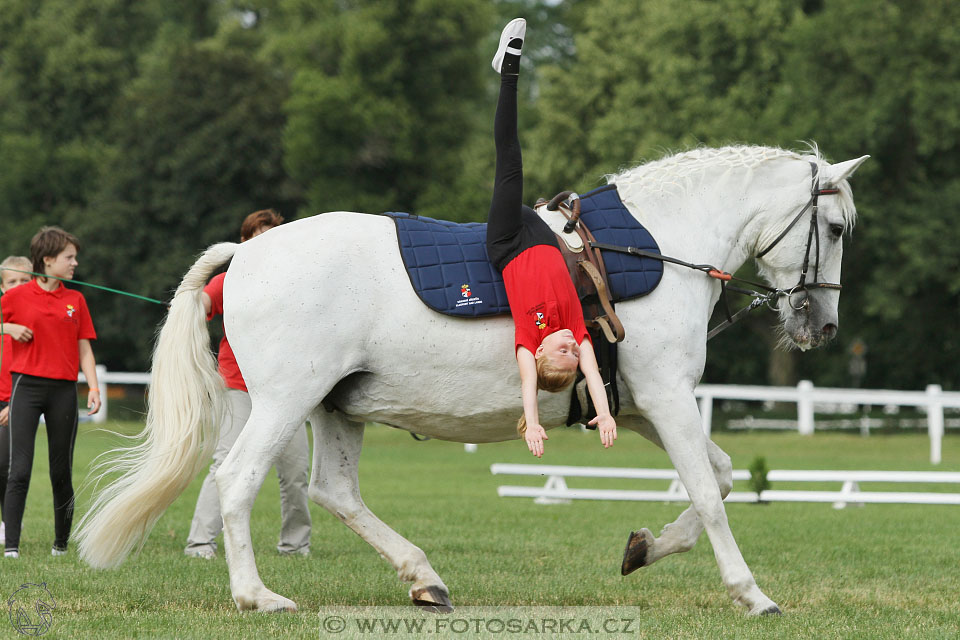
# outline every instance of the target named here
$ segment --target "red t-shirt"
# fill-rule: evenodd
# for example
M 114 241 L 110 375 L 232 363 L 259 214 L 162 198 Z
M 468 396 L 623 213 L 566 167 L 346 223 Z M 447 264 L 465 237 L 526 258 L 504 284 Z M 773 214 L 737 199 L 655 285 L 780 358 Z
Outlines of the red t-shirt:
M 583 318 L 583 311 L 565 262 L 558 248 L 548 245 L 536 245 L 525 250 L 507 264 L 503 271 L 503 276 L 508 299 L 515 325 L 515 349 L 522 345 L 534 354 L 545 337 L 561 329 L 571 329 L 578 345 L 589 337 Z
M 12 384 L 10 369 L 10 365 L 12 358 L 12 353 L 14 341 L 11 336 L 4 334 L 2 337 L 2 352 L 0 352 L 0 402 L 9 402 L 11 396 Z
M 218 360 L 218 369 L 228 388 L 247 391 L 245 382 L 241 374 L 234 354 L 225 335 L 219 343 Z M 223 284 L 226 273 L 222 273 L 211 279 L 203 291 L 210 297 L 212 305 L 210 314 L 206 317 L 209 322 L 214 316 L 223 314 Z
M 10 365 L 11 372 L 46 378 L 77 381 L 79 367 L 79 355 L 78 340 L 83 339 L 91 340 L 96 339 L 95 329 L 84 297 L 79 291 L 68 289 L 62 283 L 53 291 L 45 291 L 35 280 L 10 290 L 0 298 L 4 322 L 24 325 L 33 331 L 33 339 L 25 343 L 19 343 L 14 350 Z

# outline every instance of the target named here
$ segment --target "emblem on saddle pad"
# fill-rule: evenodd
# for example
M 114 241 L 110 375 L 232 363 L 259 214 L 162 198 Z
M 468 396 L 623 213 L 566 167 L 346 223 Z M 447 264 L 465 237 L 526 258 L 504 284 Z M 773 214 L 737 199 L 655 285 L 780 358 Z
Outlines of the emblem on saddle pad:
M 471 288 L 469 284 L 462 284 L 460 287 L 460 295 L 461 299 L 457 300 L 456 307 L 457 308 L 473 305 L 478 305 L 483 303 L 482 299 L 478 296 L 473 296 Z

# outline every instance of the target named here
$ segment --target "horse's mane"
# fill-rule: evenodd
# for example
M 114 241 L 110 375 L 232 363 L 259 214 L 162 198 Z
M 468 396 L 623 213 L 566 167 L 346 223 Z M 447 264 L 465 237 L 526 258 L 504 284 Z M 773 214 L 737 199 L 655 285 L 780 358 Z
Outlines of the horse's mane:
M 784 159 L 800 160 L 814 163 L 821 168 L 828 163 L 823 157 L 816 143 L 811 142 L 804 153 L 775 147 L 736 145 L 717 148 L 701 147 L 665 156 L 657 160 L 639 164 L 605 176 L 609 184 L 617 184 L 623 192 L 633 189 L 656 192 L 672 191 L 684 193 L 691 183 L 691 178 L 709 167 L 742 168 L 749 170 L 767 162 Z M 849 229 L 854 225 L 856 213 L 849 184 L 845 180 L 836 186 L 840 191 L 837 195 L 845 224 Z

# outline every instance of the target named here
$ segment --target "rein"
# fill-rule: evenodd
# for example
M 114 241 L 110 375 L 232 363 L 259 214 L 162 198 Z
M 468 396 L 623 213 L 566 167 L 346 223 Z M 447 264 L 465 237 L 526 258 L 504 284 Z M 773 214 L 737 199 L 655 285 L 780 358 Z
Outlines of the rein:
M 833 195 L 840 191 L 836 188 L 820 189 L 818 166 L 810 161 L 812 173 L 811 194 L 810 198 L 788 225 L 767 247 L 757 254 L 756 258 L 761 258 L 774 248 L 787 234 L 807 211 L 811 209 L 811 220 L 800 278 L 797 285 L 789 289 L 781 289 L 739 278 L 708 264 L 696 264 L 634 247 L 627 247 L 591 241 L 589 245 L 593 248 L 629 254 L 670 263 L 700 271 L 720 282 L 721 294 L 726 320 L 709 331 L 707 335 L 707 341 L 744 317 L 749 312 L 765 304 L 772 309 L 776 309 L 774 303 L 784 296 L 795 310 L 808 309 L 810 300 L 806 296 L 799 306 L 794 306 L 789 298 L 795 293 L 821 288 L 841 290 L 840 283 L 819 282 L 819 252 L 818 200 L 820 195 Z M 735 313 L 731 314 L 726 294 L 728 290 L 753 297 L 753 301 Z M 811 249 L 816 244 L 813 278 L 813 282 L 807 283 Z M 748 289 L 727 285 L 733 280 L 756 288 Z

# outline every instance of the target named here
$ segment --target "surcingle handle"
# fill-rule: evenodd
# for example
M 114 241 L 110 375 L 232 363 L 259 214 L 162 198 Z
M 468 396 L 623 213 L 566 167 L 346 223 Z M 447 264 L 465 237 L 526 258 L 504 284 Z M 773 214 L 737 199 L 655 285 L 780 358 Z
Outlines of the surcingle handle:
M 547 209 L 551 211 L 557 210 L 560 204 L 566 201 L 570 210 L 571 214 L 568 221 L 564 227 L 563 232 L 568 234 L 573 232 L 580 216 L 580 198 L 578 194 L 572 191 L 563 191 L 556 195 L 547 205 Z

